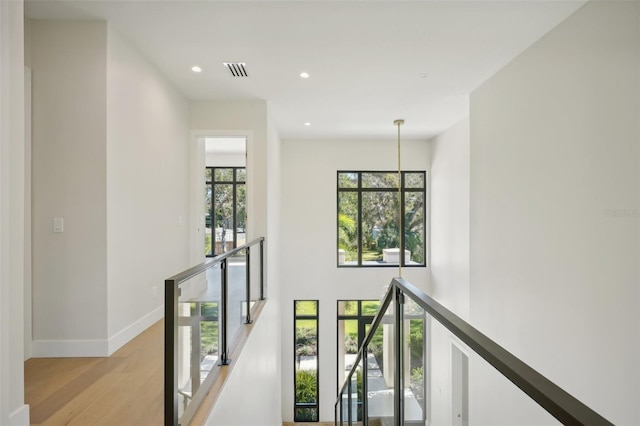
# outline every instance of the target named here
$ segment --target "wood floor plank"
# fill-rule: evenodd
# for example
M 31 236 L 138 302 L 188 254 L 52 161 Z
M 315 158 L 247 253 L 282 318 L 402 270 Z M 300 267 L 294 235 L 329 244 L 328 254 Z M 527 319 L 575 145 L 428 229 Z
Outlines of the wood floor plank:
M 96 358 L 48 358 L 46 359 L 31 359 L 25 362 L 25 391 L 31 403 L 36 404 L 58 391 L 63 387 L 94 366 L 100 360 Z
M 25 362 L 25 400 L 30 405 L 31 425 L 163 425 L 163 367 L 164 363 L 163 340 L 163 322 L 161 321 L 151 327 L 108 358 L 66 358 L 32 359 Z
M 116 426 L 149 426 L 164 425 L 164 321 L 159 321 L 108 358 L 86 358 L 32 359 L 25 362 L 25 401 L 30 405 L 31 425 Z M 191 423 L 203 425 L 222 388 L 229 368 L 225 368 Z M 241 332 L 240 343 L 230 354 L 237 357 L 253 326 L 249 325 Z M 256 307 L 253 320 L 258 319 L 263 303 Z

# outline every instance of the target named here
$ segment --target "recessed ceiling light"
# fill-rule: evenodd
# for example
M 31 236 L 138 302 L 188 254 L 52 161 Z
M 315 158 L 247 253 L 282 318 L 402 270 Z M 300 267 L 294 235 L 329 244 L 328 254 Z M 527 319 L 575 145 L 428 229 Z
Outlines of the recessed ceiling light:
M 193 72 L 199 73 L 203 70 L 198 66 L 194 66 L 191 68 Z
M 301 78 L 306 79 L 310 77 L 310 74 L 306 72 L 302 72 L 300 75 Z
M 304 124 L 305 126 L 309 126 L 312 124 L 309 122 L 305 122 Z
M 425 79 L 428 75 L 427 73 L 421 73 L 416 76 L 421 79 Z

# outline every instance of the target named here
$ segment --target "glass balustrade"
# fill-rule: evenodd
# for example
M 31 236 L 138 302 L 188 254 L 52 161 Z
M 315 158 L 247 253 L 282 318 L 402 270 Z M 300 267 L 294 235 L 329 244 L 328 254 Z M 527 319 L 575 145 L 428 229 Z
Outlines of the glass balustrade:
M 223 367 L 231 362 L 230 351 L 234 348 L 246 325 L 251 323 L 258 302 L 264 299 L 264 238 L 261 238 L 216 257 L 166 280 L 165 285 L 165 425 L 188 424 Z
M 398 277 L 392 281 L 369 331 L 342 386 L 335 404 L 335 425 L 464 425 L 475 424 L 508 425 L 544 425 L 567 424 L 611 425 L 608 421 L 573 397 L 414 286 Z

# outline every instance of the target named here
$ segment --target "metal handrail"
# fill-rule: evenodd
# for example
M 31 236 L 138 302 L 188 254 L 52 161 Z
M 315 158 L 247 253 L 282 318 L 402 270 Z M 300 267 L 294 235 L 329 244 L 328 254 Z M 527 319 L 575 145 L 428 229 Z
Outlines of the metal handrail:
M 612 423 L 574 397 L 465 321 L 409 282 L 401 278 L 394 278 L 387 291 L 366 337 L 358 352 L 357 358 L 338 395 L 336 402 L 336 411 L 342 399 L 342 395 L 348 388 L 352 377 L 355 373 L 364 354 L 389 305 L 394 298 L 405 296 L 410 298 L 425 311 L 513 383 L 554 417 L 564 424 L 601 425 L 612 425 Z M 397 400 L 402 399 L 402 392 L 396 392 Z M 402 305 L 397 304 L 396 308 Z
M 218 255 L 199 264 L 175 275 L 167 279 L 167 281 L 175 281 L 178 285 L 220 263 L 224 260 L 239 253 L 243 250 L 264 241 L 265 237 L 259 237 L 243 245 L 233 249 L 231 251 Z
M 180 284 L 220 264 L 222 273 L 221 288 L 220 316 L 222 325 L 219 332 L 220 342 L 220 365 L 227 365 L 230 361 L 227 357 L 228 353 L 227 318 L 228 289 L 227 274 L 227 259 L 246 250 L 246 315 L 245 324 L 251 324 L 250 265 L 250 253 L 251 247 L 259 244 L 260 248 L 260 300 L 264 300 L 264 237 L 260 237 L 252 241 L 181 272 L 165 280 L 165 334 L 164 345 L 165 349 L 164 376 L 165 381 L 164 412 L 165 426 L 179 425 L 178 410 L 178 367 L 177 363 L 178 355 L 178 300 L 180 296 Z M 211 382 L 208 377 L 203 386 Z M 193 402 L 196 393 L 191 396 Z M 195 410 L 190 407 L 191 411 Z

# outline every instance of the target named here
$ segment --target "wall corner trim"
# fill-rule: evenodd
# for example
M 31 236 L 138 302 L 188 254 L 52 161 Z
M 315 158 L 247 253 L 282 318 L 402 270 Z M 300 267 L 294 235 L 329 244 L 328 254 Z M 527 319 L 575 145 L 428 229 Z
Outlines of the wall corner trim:
M 30 424 L 29 405 L 25 404 L 10 414 L 9 419 L 9 425 L 22 426 L 27 426 Z

